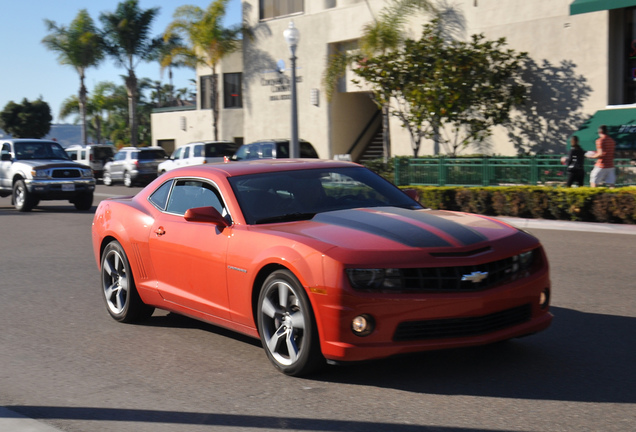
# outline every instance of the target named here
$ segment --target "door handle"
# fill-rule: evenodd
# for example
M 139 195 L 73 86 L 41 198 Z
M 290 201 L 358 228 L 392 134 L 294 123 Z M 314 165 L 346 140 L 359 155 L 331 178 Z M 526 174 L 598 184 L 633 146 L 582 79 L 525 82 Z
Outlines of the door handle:
M 163 227 L 160 227 L 156 229 L 155 232 L 157 236 L 163 236 L 165 233 L 165 231 Z

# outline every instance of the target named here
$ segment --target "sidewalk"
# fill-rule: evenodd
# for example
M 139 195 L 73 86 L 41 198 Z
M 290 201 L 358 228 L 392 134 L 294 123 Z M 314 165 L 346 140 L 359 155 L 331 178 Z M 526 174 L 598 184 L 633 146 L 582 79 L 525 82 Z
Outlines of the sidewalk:
M 528 229 L 545 229 L 550 230 L 573 231 L 620 234 L 632 235 L 636 235 L 636 225 L 600 223 L 584 222 L 536 219 L 528 219 L 508 217 L 495 217 L 495 218 L 511 224 L 519 228 Z
M 0 406 L 0 431 L 7 432 L 61 432 L 61 430 L 53 427 L 46 424 L 24 416 L 20 414 Z

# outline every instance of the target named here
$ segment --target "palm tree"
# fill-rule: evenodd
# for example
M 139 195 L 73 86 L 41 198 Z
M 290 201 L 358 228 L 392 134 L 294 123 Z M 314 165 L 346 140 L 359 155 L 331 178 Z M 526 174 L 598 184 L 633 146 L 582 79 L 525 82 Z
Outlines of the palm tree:
M 208 66 L 211 70 L 212 78 L 210 105 L 212 107 L 214 139 L 218 141 L 218 119 L 219 115 L 218 94 L 218 81 L 216 71 L 218 64 L 222 58 L 240 48 L 240 37 L 248 31 L 244 26 L 238 25 L 227 28 L 223 27 L 222 23 L 229 0 L 213 0 L 205 11 L 197 6 L 185 5 L 177 8 L 173 16 L 174 20 L 168 27 L 164 36 L 164 41 L 176 35 L 187 41 L 188 45 L 173 52 L 173 60 L 177 59 L 184 64 L 193 67 L 200 65 Z
M 161 39 L 161 43 L 153 59 L 159 62 L 161 69 L 162 77 L 164 71 L 168 69 L 168 79 L 169 83 L 167 89 L 169 88 L 174 89 L 173 78 L 173 68 L 186 67 L 191 67 L 191 62 L 186 62 L 183 57 L 188 57 L 187 53 L 188 47 L 184 45 L 181 37 L 175 34 L 165 35 Z M 168 102 L 172 105 L 175 101 L 174 98 L 174 92 L 168 94 L 169 98 Z
M 337 85 L 338 80 L 345 74 L 347 67 L 354 63 L 359 62 L 365 58 L 383 54 L 396 49 L 402 44 L 405 38 L 404 28 L 409 18 L 419 12 L 439 14 L 433 3 L 434 0 L 391 0 L 391 2 L 381 10 L 379 18 L 374 16 L 374 20 L 363 27 L 362 35 L 358 42 L 359 51 L 353 54 L 342 52 L 334 54 L 331 58 L 323 76 L 323 82 L 328 100 L 332 97 Z M 385 102 L 375 102 L 381 105 L 383 124 L 383 156 L 386 163 L 390 154 L 389 111 L 389 104 Z
M 86 9 L 82 9 L 68 27 L 59 26 L 53 21 L 45 20 L 49 34 L 41 41 L 48 49 L 59 53 L 58 61 L 62 64 L 74 67 L 80 76 L 80 85 L 78 101 L 81 124 L 81 135 L 83 144 L 87 145 L 86 120 L 86 112 L 87 90 L 85 84 L 85 72 L 88 67 L 95 66 L 102 60 L 104 53 L 103 41 Z
M 119 3 L 114 13 L 102 13 L 99 18 L 103 24 L 107 53 L 114 58 L 117 64 L 125 68 L 128 74 L 125 79 L 128 101 L 128 119 L 130 127 L 130 144 L 136 147 L 138 143 L 138 120 L 137 115 L 138 87 L 137 78 L 135 74 L 135 68 L 140 61 L 149 61 L 161 42 L 157 39 L 152 39 L 149 35 L 152 22 L 158 13 L 160 8 L 153 8 L 142 11 L 139 7 L 138 0 L 126 0 Z

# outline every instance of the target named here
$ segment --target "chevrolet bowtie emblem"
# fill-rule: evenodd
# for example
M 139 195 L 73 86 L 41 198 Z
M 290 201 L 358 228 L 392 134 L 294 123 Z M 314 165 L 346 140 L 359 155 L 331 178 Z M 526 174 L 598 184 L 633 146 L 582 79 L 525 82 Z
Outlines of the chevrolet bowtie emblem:
M 488 272 L 484 272 L 476 271 L 469 274 L 467 274 L 463 275 L 461 280 L 464 281 L 469 281 L 474 283 L 478 283 L 482 281 L 488 277 Z

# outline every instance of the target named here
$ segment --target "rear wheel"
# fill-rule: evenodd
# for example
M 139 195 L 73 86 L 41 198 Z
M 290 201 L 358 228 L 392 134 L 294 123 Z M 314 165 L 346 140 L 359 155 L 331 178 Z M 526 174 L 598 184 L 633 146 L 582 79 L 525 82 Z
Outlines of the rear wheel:
M 14 184 L 13 193 L 13 199 L 14 205 L 17 210 L 21 212 L 28 212 L 36 205 L 36 201 L 28 190 L 23 180 L 19 180 Z
M 287 270 L 279 270 L 272 273 L 265 281 L 259 296 L 257 315 L 258 326 L 261 340 L 267 355 L 276 368 L 287 375 L 296 376 L 305 375 L 314 371 L 324 364 L 324 359 L 321 354 L 317 329 L 310 303 L 304 290 L 293 274 Z
M 133 185 L 133 181 L 130 173 L 128 172 L 124 172 L 124 176 L 123 177 L 124 181 L 124 185 L 127 187 L 132 187 Z
M 111 174 L 108 172 L 104 172 L 102 179 L 103 184 L 107 186 L 111 186 L 112 185 L 112 181 Z
M 152 315 L 154 308 L 143 303 L 136 289 L 134 280 L 127 257 L 121 245 L 117 241 L 113 241 L 106 246 L 102 255 L 101 264 L 101 274 L 102 292 L 108 311 L 112 318 L 120 322 L 130 323 L 144 320 Z

